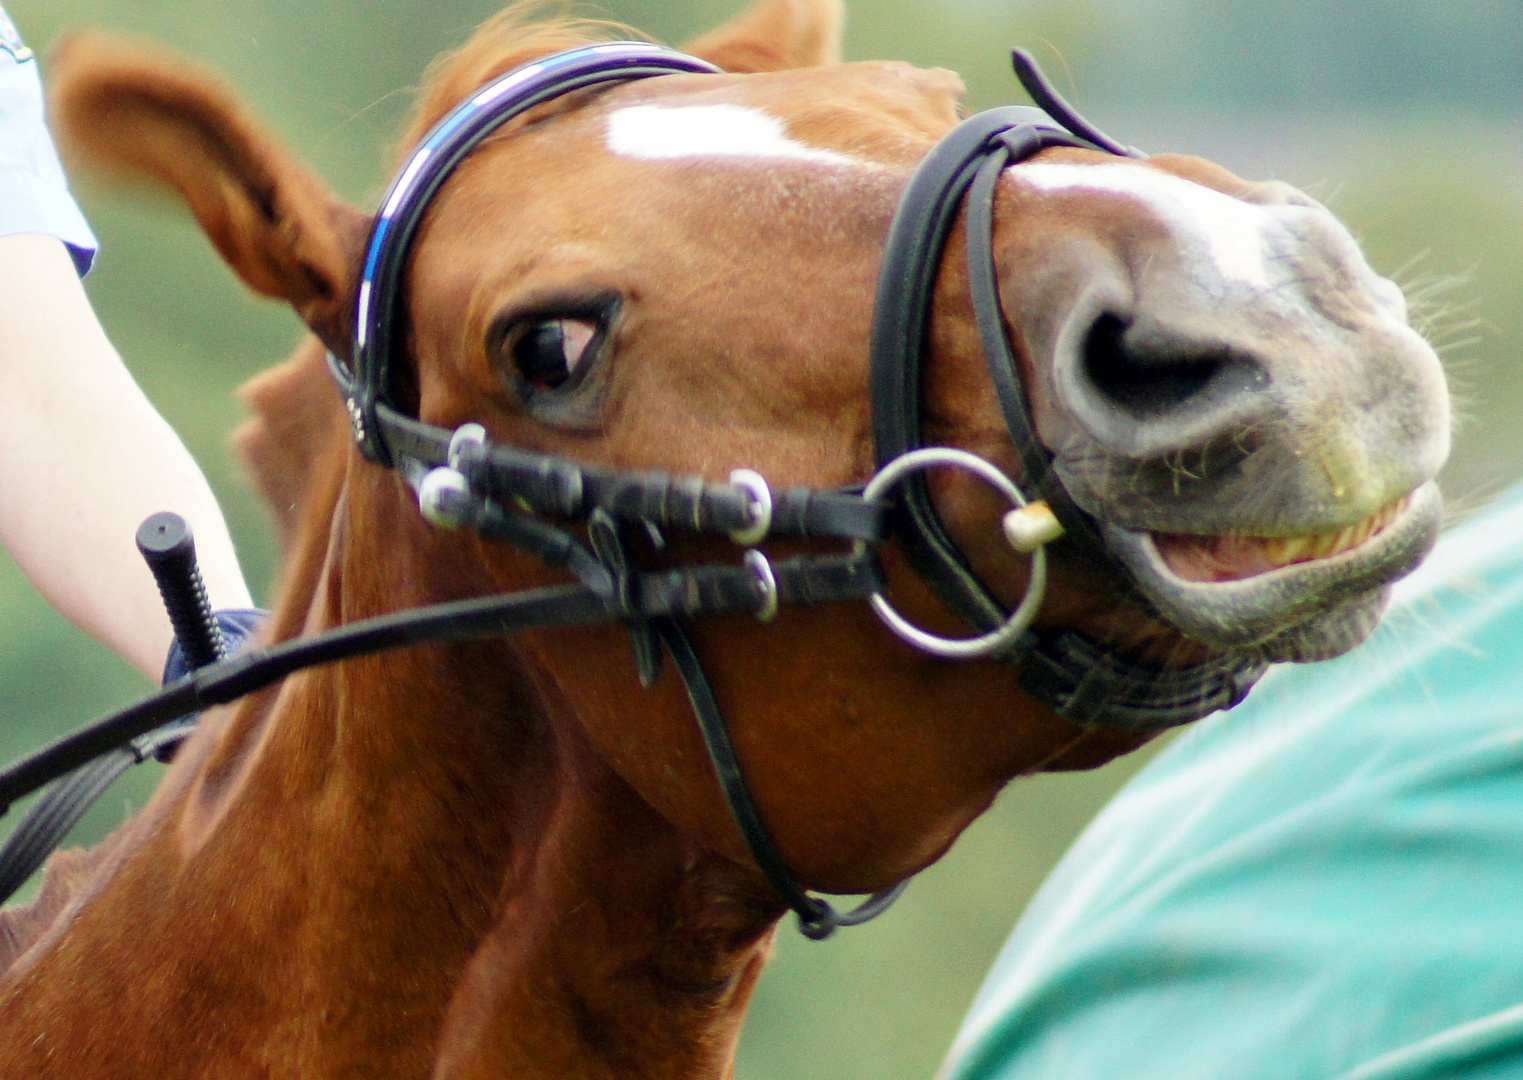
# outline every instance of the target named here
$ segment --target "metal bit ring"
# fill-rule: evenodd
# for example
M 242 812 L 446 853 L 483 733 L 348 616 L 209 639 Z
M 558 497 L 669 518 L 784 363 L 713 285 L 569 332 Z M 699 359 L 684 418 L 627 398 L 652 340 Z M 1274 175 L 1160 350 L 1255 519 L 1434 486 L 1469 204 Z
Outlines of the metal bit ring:
M 954 639 L 932 634 L 915 626 L 903 617 L 880 592 L 872 593 L 868 599 L 874 611 L 890 630 L 902 639 L 929 654 L 950 659 L 973 659 L 996 654 L 1012 646 L 1028 628 L 1040 607 L 1045 591 L 1047 573 L 1045 549 L 1039 546 L 1031 553 L 1031 568 L 1025 595 L 1013 613 L 995 630 L 972 638 Z M 1013 481 L 993 464 L 966 451 L 943 447 L 925 447 L 905 453 L 893 459 L 872 477 L 864 489 L 864 498 L 875 501 L 911 473 L 942 465 L 957 467 L 973 473 L 1004 495 L 1015 508 L 1026 507 L 1028 500 Z M 858 541 L 857 550 L 865 549 L 865 543 Z

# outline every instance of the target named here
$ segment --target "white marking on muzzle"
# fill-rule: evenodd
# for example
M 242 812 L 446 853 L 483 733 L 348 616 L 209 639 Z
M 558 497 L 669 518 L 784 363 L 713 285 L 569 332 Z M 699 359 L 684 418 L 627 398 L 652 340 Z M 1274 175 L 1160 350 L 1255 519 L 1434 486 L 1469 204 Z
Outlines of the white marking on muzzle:
M 677 106 L 641 105 L 620 109 L 609 117 L 606 141 L 610 150 L 617 155 L 646 160 L 664 160 L 694 157 L 747 157 L 795 160 L 836 166 L 859 164 L 855 159 L 834 151 L 811 147 L 789 137 L 782 121 L 758 109 L 731 104 Z
M 1207 254 L 1223 280 L 1265 290 L 1271 286 L 1269 238 L 1285 234 L 1285 223 L 1280 219 L 1288 208 L 1254 205 L 1181 178 L 1140 165 L 1122 164 L 1095 166 L 1032 162 L 1012 170 L 1012 176 L 1042 191 L 1089 190 L 1125 195 L 1143 204 L 1182 238 L 1193 238 Z

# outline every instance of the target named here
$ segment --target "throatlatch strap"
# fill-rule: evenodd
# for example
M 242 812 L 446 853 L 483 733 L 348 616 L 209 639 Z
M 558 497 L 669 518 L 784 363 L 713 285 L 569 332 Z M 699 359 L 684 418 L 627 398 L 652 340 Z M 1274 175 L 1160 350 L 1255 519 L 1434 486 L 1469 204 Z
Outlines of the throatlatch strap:
M 812 940 L 824 940 L 839 928 L 864 923 L 889 908 L 907 886 L 907 880 L 872 895 L 854 909 L 840 913 L 827 901 L 811 894 L 800 885 L 773 842 L 750 793 L 723 716 L 705 672 L 685 631 L 674 619 L 654 619 L 651 624 L 671 656 L 686 689 L 713 766 L 739 830 L 759 869 L 797 916 L 800 933 Z

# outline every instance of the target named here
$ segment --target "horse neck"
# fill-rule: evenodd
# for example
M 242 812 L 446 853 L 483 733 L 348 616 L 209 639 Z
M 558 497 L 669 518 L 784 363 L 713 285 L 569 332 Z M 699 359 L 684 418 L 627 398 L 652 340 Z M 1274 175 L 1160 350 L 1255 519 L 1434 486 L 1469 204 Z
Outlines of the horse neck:
M 454 953 L 458 976 L 437 1005 L 443 1012 L 435 1077 L 504 1074 L 525 1077 L 715 1077 L 727 1073 L 746 1002 L 759 972 L 778 904 L 750 874 L 678 833 L 624 782 L 592 746 L 557 688 L 551 654 L 530 644 L 492 640 L 367 658 L 312 672 L 289 688 L 265 755 L 288 800 L 296 776 L 311 784 L 313 811 L 300 817 L 333 891 L 334 910 L 374 905 L 378 882 L 394 882 L 379 910 L 347 911 L 360 928 L 391 924 L 397 939 L 379 952 L 397 960 L 397 979 L 413 977 L 421 960 L 408 954 L 411 944 Z M 313 580 L 306 618 L 309 629 L 487 590 L 491 582 L 462 575 L 477 542 L 466 535 L 441 538 L 419 522 L 401 484 L 359 468 L 338 508 L 322 572 Z M 353 974 L 334 971 L 332 991 L 353 998 Z M 362 931 L 352 943 L 372 960 L 378 944 Z M 367 979 L 386 995 L 388 978 Z M 420 931 L 425 923 L 461 931 Z

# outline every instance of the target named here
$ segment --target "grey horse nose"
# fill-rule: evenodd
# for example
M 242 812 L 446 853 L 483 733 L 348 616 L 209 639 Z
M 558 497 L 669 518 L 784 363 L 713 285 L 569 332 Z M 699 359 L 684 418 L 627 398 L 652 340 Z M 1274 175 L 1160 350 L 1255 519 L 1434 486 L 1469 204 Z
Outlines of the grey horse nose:
M 1141 327 L 1120 316 L 1106 312 L 1097 317 L 1083 338 L 1077 387 L 1084 402 L 1075 402 L 1088 417 L 1092 434 L 1127 456 L 1147 456 L 1203 442 L 1250 423 L 1254 413 L 1271 406 L 1263 393 L 1271 381 L 1260 362 L 1217 343 L 1204 344 L 1150 327 Z

